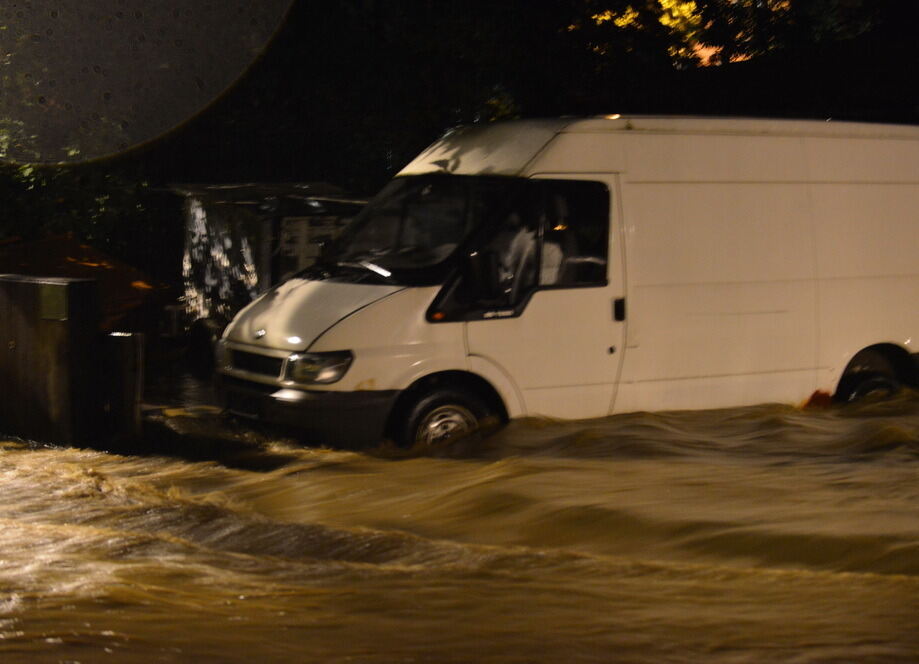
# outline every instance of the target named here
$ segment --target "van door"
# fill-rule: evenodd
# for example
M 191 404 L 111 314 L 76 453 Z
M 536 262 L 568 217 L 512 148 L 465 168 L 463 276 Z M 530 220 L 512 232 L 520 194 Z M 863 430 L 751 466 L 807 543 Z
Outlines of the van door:
M 467 353 L 494 365 L 514 381 L 523 399 L 527 414 L 567 418 L 597 417 L 611 412 L 625 345 L 625 312 L 622 250 L 612 192 L 616 190 L 616 177 L 609 174 L 542 174 L 533 180 L 525 208 L 510 216 L 485 249 L 494 256 L 504 304 L 482 312 L 481 319 L 466 322 Z

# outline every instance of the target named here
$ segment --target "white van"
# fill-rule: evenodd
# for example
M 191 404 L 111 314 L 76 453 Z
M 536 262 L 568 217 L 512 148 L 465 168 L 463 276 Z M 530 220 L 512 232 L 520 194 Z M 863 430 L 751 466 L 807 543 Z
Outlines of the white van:
M 422 153 L 390 182 L 325 252 L 320 264 L 274 288 L 239 313 L 225 332 L 218 351 L 221 391 L 231 412 L 301 426 L 322 442 L 359 443 L 388 437 L 404 445 L 431 443 L 490 422 L 523 416 L 586 418 L 639 410 L 721 408 L 771 401 L 800 403 L 818 392 L 848 401 L 869 392 L 916 384 L 919 324 L 919 128 L 834 122 L 608 116 L 599 118 L 509 122 L 453 130 Z

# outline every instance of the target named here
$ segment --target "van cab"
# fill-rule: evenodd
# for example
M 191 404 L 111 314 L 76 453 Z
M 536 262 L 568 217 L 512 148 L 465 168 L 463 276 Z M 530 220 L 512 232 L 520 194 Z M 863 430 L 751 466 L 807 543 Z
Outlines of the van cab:
M 403 169 L 324 251 L 318 263 L 262 295 L 239 313 L 225 331 L 218 348 L 219 388 L 229 412 L 303 428 L 318 442 L 358 445 L 389 438 L 403 445 L 426 445 L 514 417 L 586 418 L 639 410 L 719 408 L 771 401 L 799 403 L 819 391 L 843 400 L 916 383 L 916 345 L 919 341 L 919 247 L 915 235 L 919 213 L 919 128 L 832 122 L 606 116 L 601 118 L 519 121 L 461 128 L 447 133 Z

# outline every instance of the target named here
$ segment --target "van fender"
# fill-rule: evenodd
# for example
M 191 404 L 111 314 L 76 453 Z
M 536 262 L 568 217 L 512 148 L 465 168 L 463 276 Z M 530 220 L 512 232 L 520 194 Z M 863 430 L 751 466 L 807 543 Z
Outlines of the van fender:
M 857 350 L 850 350 L 842 356 L 845 360 L 839 363 L 838 367 L 834 367 L 831 374 L 833 380 L 834 392 L 838 395 L 838 389 L 848 374 L 861 372 L 864 374 L 876 372 L 888 374 L 899 383 L 908 387 L 914 387 L 919 386 L 919 363 L 916 359 L 916 355 L 909 352 L 907 343 L 883 342 L 862 347 Z
M 471 363 L 464 366 L 444 361 L 426 360 L 413 365 L 410 372 L 406 372 L 399 377 L 400 400 L 413 388 L 431 378 L 448 375 L 461 381 L 464 376 L 475 381 L 464 381 L 468 387 L 483 382 L 492 390 L 493 394 L 482 393 L 482 397 L 490 401 L 497 397 L 501 402 L 500 407 L 509 418 L 518 417 L 525 414 L 522 401 L 515 385 L 498 367 L 483 358 L 470 357 Z M 401 401 L 394 406 L 394 412 L 399 409 Z
M 400 391 L 404 391 L 421 379 L 434 374 L 448 372 L 466 372 L 467 368 L 453 359 L 444 357 L 445 358 L 426 358 L 418 360 L 412 363 L 408 370 L 398 376 L 394 384 Z
M 404 390 L 418 381 L 434 374 L 449 372 L 457 372 L 473 374 L 489 383 L 494 389 L 502 400 L 509 418 L 518 417 L 526 414 L 524 402 L 515 383 L 501 368 L 485 358 L 480 356 L 468 356 L 466 366 L 459 365 L 444 358 L 434 358 L 422 360 L 411 365 L 410 370 L 400 375 L 396 383 L 400 390 Z
M 491 384 L 497 392 L 503 401 L 509 418 L 521 417 L 526 415 L 526 408 L 524 399 L 516 383 L 501 366 L 481 355 L 468 355 L 467 360 L 468 370 L 472 373 L 476 374 Z

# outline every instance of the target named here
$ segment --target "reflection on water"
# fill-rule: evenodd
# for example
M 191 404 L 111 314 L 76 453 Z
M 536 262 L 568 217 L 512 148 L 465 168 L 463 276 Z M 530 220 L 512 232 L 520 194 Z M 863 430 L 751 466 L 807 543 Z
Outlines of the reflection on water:
M 0 658 L 5 662 L 294 662 L 751 662 L 916 661 L 919 651 L 919 396 L 909 394 L 888 403 L 810 412 L 775 405 L 699 413 L 639 414 L 579 422 L 519 421 L 485 441 L 465 441 L 421 455 L 384 448 L 359 452 L 307 447 L 241 434 L 256 453 L 281 460 L 270 464 L 236 464 L 215 446 L 208 457 L 137 456 L 5 442 L 0 453 Z

